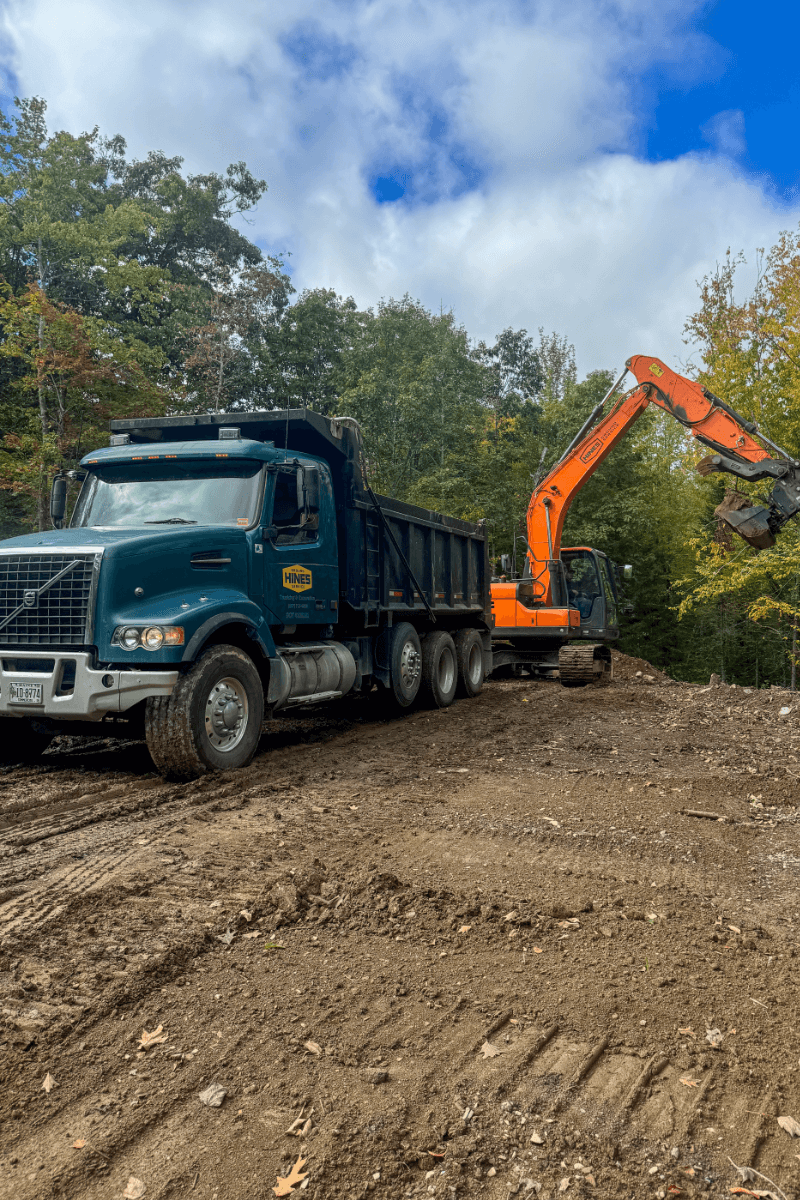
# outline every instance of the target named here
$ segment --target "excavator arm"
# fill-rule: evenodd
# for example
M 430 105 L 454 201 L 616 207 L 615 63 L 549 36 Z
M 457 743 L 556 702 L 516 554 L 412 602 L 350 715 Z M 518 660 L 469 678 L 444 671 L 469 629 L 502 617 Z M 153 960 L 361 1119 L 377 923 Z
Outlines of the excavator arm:
M 530 569 L 530 602 L 559 610 L 568 607 L 566 580 L 560 555 L 563 526 L 572 499 L 651 403 L 663 408 L 713 453 L 697 466 L 701 474 L 722 471 L 749 482 L 769 478 L 777 481 L 766 504 L 720 514 L 742 538 L 759 549 L 772 545 L 779 528 L 800 511 L 800 463 L 792 459 L 748 421 L 698 383 L 679 375 L 656 358 L 640 355 L 630 358 L 623 373 L 542 483 L 533 492 L 527 514 L 528 561 Z M 638 385 L 615 400 L 608 414 L 600 415 L 607 401 L 616 391 L 629 369 L 636 377 Z M 781 457 L 773 458 L 763 442 Z

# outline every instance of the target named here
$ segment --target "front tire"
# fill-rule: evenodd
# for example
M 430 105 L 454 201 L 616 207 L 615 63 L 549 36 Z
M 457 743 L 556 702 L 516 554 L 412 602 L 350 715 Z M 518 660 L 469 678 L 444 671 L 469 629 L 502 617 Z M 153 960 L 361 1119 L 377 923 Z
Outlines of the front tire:
M 19 764 L 31 764 L 37 761 L 53 740 L 53 734 L 45 731 L 37 722 L 26 718 L 2 718 L 0 722 L 0 766 L 7 766 Z
M 260 677 L 254 664 L 244 651 L 229 644 L 209 648 L 178 681 L 170 697 L 153 697 L 147 700 L 145 723 L 147 745 L 156 767 L 166 778 L 179 781 L 194 779 L 208 772 L 238 769 L 250 762 L 258 746 L 264 716 L 264 696 Z
M 447 631 L 436 631 L 425 636 L 422 651 L 422 682 L 426 695 L 435 706 L 442 708 L 448 707 L 455 698 L 458 681 L 458 673 L 456 649 L 453 639 Z

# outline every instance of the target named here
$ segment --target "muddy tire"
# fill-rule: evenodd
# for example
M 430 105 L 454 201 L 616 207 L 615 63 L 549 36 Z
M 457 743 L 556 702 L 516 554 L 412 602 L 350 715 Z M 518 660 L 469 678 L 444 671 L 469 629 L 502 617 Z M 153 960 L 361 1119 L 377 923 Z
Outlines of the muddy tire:
M 474 629 L 460 629 L 453 636 L 456 654 L 458 679 L 458 693 L 465 697 L 472 698 L 479 694 L 482 689 L 485 676 L 483 646 L 479 632 Z
M 448 707 L 455 699 L 458 681 L 458 670 L 456 649 L 452 636 L 445 631 L 436 631 L 425 636 L 422 646 L 422 686 L 427 702 L 441 708 Z
M 36 762 L 51 743 L 54 735 L 46 730 L 33 720 L 18 718 L 2 718 L 0 722 L 0 765 L 4 766 Z
M 145 732 L 148 748 L 158 771 L 167 778 L 180 781 L 194 779 L 210 771 L 224 771 L 244 767 L 251 761 L 260 740 L 264 710 L 264 697 L 260 676 L 251 659 L 239 647 L 220 645 L 208 649 L 185 675 L 180 676 L 171 696 L 150 698 L 146 703 Z
M 422 673 L 422 652 L 419 634 L 409 622 L 402 622 L 388 631 L 388 660 L 390 679 L 388 695 L 395 705 L 403 709 L 411 707 L 416 699 L 420 688 Z

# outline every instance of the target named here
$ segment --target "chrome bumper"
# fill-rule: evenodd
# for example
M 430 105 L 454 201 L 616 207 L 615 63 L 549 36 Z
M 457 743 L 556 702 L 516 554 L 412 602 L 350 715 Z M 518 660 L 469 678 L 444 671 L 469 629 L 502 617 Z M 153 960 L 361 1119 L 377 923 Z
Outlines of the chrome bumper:
M 99 721 L 105 714 L 124 712 L 140 701 L 152 696 L 170 696 L 180 673 L 176 670 L 144 671 L 110 669 L 96 670 L 91 668 L 91 656 L 87 653 L 51 652 L 25 652 L 9 649 L 0 654 L 0 716 Z M 24 703 L 11 701 L 11 682 L 42 685 L 42 703 Z M 27 661 L 35 662 L 39 669 L 26 668 Z

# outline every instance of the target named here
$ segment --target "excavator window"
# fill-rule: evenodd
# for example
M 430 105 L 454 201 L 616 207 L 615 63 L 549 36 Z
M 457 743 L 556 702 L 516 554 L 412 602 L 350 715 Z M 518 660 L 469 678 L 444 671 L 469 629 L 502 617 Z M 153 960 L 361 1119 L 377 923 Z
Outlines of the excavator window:
M 590 550 L 564 550 L 561 557 L 566 571 L 568 597 L 570 606 L 578 609 L 581 617 L 581 624 L 601 625 L 602 621 L 603 593 L 595 559 Z
M 615 589 L 611 569 L 611 565 L 606 557 L 602 557 L 600 561 L 601 572 L 606 604 L 605 625 L 614 627 L 617 623 L 617 603 Z

